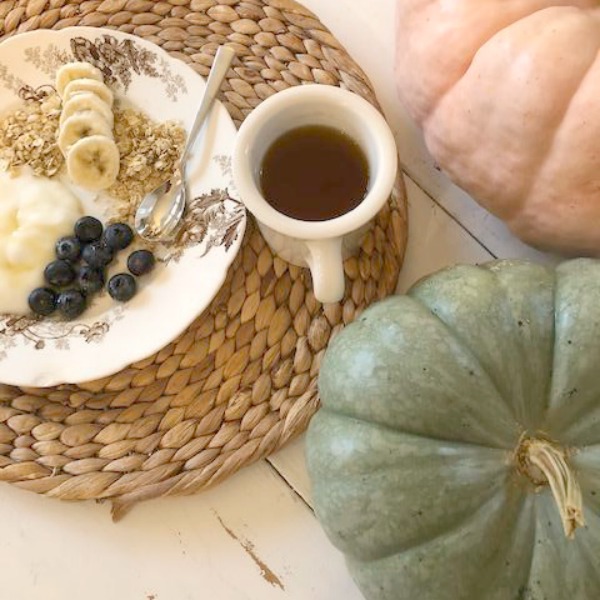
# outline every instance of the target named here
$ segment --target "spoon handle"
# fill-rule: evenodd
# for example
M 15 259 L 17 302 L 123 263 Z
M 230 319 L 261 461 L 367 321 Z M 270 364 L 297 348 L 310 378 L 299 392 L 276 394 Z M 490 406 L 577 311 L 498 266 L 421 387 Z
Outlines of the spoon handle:
M 219 91 L 232 61 L 235 56 L 235 52 L 230 46 L 220 46 L 217 52 L 207 80 L 203 98 L 195 119 L 184 150 L 180 160 L 181 170 L 185 169 L 185 165 L 189 152 L 193 146 L 197 137 Z

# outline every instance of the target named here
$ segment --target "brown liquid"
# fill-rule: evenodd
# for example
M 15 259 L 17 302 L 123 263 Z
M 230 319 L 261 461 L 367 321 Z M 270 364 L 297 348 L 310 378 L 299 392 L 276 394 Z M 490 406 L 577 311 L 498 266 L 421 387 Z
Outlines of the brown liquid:
M 308 221 L 324 221 L 343 215 L 359 205 L 366 195 L 369 181 L 369 170 L 367 160 L 358 144 L 346 134 L 334 128 L 323 126 L 305 126 L 287 132 L 274 142 L 264 157 L 260 175 L 260 181 L 263 194 L 268 203 L 280 212 L 293 218 Z

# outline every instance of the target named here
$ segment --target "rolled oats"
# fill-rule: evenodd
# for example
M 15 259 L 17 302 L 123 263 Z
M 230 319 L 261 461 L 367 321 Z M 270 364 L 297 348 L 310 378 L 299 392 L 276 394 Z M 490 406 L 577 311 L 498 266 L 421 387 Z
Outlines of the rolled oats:
M 185 131 L 180 125 L 172 121 L 157 124 L 145 114 L 130 108 L 115 108 L 114 136 L 120 153 L 120 170 L 116 183 L 106 191 L 109 195 L 119 201 L 115 208 L 115 219 L 131 221 L 139 202 L 143 196 L 171 177 L 175 172 L 185 139 Z M 60 113 L 60 97 L 56 94 L 52 94 L 41 100 L 27 100 L 23 106 L 0 119 L 0 170 L 8 170 L 27 165 L 39 176 L 51 177 L 59 173 L 64 164 L 64 158 L 56 142 Z
M 119 218 L 130 221 L 140 200 L 148 193 L 170 178 L 175 171 L 185 139 L 185 132 L 181 126 L 174 122 L 154 123 L 147 115 L 132 109 L 124 109 L 115 111 L 115 137 L 121 158 L 119 175 L 116 183 L 107 191 L 111 196 L 124 201 L 125 205 L 120 210 Z
M 29 165 L 36 175 L 51 177 L 59 171 L 64 163 L 64 158 L 56 143 L 56 135 L 60 113 L 60 100 L 57 94 L 53 94 L 41 102 L 30 100 L 17 110 L 13 111 L 0 120 L 0 170 L 7 170 Z

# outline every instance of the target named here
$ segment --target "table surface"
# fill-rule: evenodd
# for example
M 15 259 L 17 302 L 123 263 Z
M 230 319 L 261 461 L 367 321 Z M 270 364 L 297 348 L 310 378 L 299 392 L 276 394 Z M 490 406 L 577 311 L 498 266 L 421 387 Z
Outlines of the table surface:
M 153 501 L 137 507 L 120 524 L 111 523 L 109 504 L 65 504 L 3 485 L 0 493 L 2 588 L 0 600 L 105 600 L 110 597 L 126 600 L 332 600 L 359 600 L 363 598 L 351 579 L 340 553 L 329 543 L 314 516 L 304 458 L 304 439 L 300 439 L 269 459 L 249 467 L 215 489 L 197 496 Z M 528 257 L 547 262 L 552 259 L 521 244 L 505 228 L 436 170 L 423 145 L 422 137 L 397 101 L 393 78 L 394 0 L 359 2 L 355 0 L 304 0 L 304 4 L 315 12 L 345 46 L 370 77 L 398 142 L 408 191 L 411 240 L 398 289 L 400 293 L 420 277 L 449 264 L 482 262 L 495 257 Z

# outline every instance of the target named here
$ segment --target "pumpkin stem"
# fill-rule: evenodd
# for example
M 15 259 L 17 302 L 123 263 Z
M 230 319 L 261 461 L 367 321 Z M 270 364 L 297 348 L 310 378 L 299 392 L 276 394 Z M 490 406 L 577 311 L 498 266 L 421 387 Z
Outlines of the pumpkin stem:
M 521 471 L 537 486 L 549 485 L 559 510 L 565 534 L 569 539 L 573 539 L 577 528 L 584 526 L 583 509 L 581 489 L 574 472 L 570 467 L 567 461 L 567 452 L 562 448 L 546 440 L 523 436 L 517 451 L 517 458 Z

